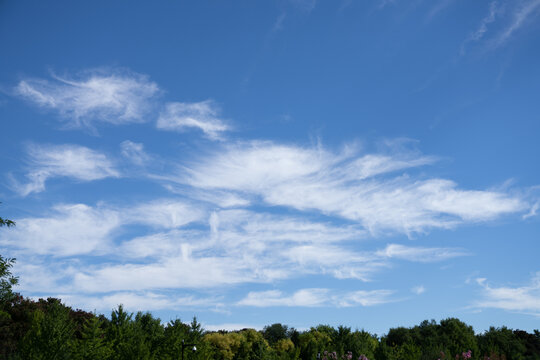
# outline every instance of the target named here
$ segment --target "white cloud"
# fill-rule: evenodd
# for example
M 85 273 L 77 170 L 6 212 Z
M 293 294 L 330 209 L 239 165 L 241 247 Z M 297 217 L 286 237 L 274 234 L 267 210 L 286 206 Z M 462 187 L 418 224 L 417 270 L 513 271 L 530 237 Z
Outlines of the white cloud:
M 436 248 L 412 247 L 396 244 L 388 244 L 385 249 L 377 251 L 376 254 L 381 257 L 394 258 L 418 262 L 435 262 L 445 260 L 450 258 L 469 255 L 466 252 L 460 249 L 450 248 Z
M 510 39 L 512 35 L 524 25 L 531 16 L 537 15 L 540 8 L 540 0 L 529 0 L 527 1 L 521 2 L 523 5 L 515 10 L 512 15 L 512 19 L 509 25 L 495 38 L 493 42 L 493 46 L 496 47 L 501 45 Z
M 123 218 L 126 223 L 133 223 L 144 224 L 162 228 L 177 228 L 196 221 L 202 220 L 206 216 L 206 212 L 198 206 L 184 201 L 169 199 L 160 199 L 134 206 L 123 210 Z
M 332 302 L 335 303 L 340 307 L 365 306 L 373 306 L 391 302 L 398 301 L 398 300 L 389 297 L 395 293 L 391 290 L 370 290 L 368 291 L 360 290 L 358 291 L 348 292 L 341 295 L 334 295 L 332 298 Z
M 60 177 L 68 177 L 83 181 L 90 181 L 102 179 L 109 177 L 120 177 L 119 173 L 115 168 L 113 162 L 103 154 L 82 146 L 74 145 L 30 145 L 28 148 L 28 171 L 26 176 L 30 182 L 23 184 L 15 182 L 15 187 L 20 194 L 25 196 L 33 192 L 40 192 L 45 190 L 45 183 L 49 178 Z
M 194 103 L 186 103 L 176 102 L 167 104 L 164 111 L 162 111 L 158 119 L 157 124 L 158 129 L 183 132 L 191 128 L 195 128 L 201 130 L 209 139 L 218 139 L 223 132 L 230 130 L 230 126 L 218 117 L 219 111 L 216 105 L 211 101 L 207 100 L 202 102 Z
M 480 24 L 476 30 L 469 34 L 462 44 L 460 52 L 463 56 L 467 44 L 485 41 L 487 48 L 495 49 L 506 43 L 514 36 L 516 32 L 522 28 L 534 17 L 540 13 L 540 0 L 527 0 L 516 2 L 506 2 L 492 1 L 489 5 L 489 9 L 487 14 L 480 22 Z M 489 33 L 493 34 L 490 37 Z
M 289 296 L 284 296 L 282 292 L 278 290 L 273 290 L 258 292 L 249 292 L 247 296 L 236 304 L 243 306 L 268 307 L 271 306 L 294 306 L 311 307 L 323 305 L 326 300 L 328 289 L 302 289 Z
M 59 258 L 82 254 L 90 255 L 97 260 L 99 256 L 115 254 L 115 263 L 92 261 L 91 265 L 75 264 L 68 269 L 63 268 L 56 271 L 59 276 L 53 278 L 56 285 L 47 284 L 49 291 L 72 293 L 84 293 L 118 291 L 144 291 L 160 289 L 211 288 L 243 283 L 263 283 L 311 274 L 325 273 L 340 278 L 353 278 L 368 280 L 373 273 L 388 265 L 385 260 L 372 253 L 357 253 L 351 245 L 366 233 L 353 226 L 334 225 L 281 215 L 259 214 L 244 210 L 226 210 L 209 213 L 192 205 L 172 200 L 159 200 L 134 206 L 115 207 L 101 204 L 93 208 L 82 204 L 56 206 L 51 215 L 45 217 L 21 219 L 14 231 L 1 233 L 0 244 L 28 254 L 53 255 Z M 125 239 L 125 232 L 131 224 L 147 227 L 149 234 Z M 194 222 L 199 222 L 194 226 L 187 226 Z
M 527 214 L 523 215 L 523 219 L 528 219 L 528 218 L 536 216 L 540 206 L 540 202 L 537 201 L 531 208 L 529 212 Z
M 89 311 L 97 310 L 102 311 L 110 311 L 122 304 L 127 311 L 171 310 L 184 310 L 187 308 L 206 308 L 218 305 L 220 300 L 213 298 L 196 298 L 192 296 L 177 296 L 152 292 L 115 292 L 110 294 L 90 296 L 65 293 L 54 296 L 61 298 L 66 304 Z
M 249 292 L 247 296 L 236 304 L 242 306 L 267 307 L 281 306 L 296 307 L 341 307 L 364 306 L 372 306 L 393 301 L 390 297 L 394 291 L 386 290 L 373 290 L 367 291 L 363 290 L 346 292 L 340 291 L 333 291 L 329 289 L 313 288 L 308 289 L 301 289 L 289 296 L 284 295 L 280 290 L 273 290 L 258 292 Z
M 151 106 L 150 99 L 159 92 L 158 86 L 146 77 L 138 74 L 115 71 L 96 70 L 84 72 L 79 78 L 62 78 L 57 76 L 51 81 L 39 79 L 27 79 L 20 82 L 15 89 L 16 93 L 41 107 L 56 110 L 66 119 L 69 127 L 85 127 L 92 128 L 92 122 L 101 121 L 116 124 L 146 121 L 145 116 Z
M 178 256 L 181 251 L 181 242 L 178 240 L 184 238 L 181 233 L 174 231 L 175 232 L 164 233 L 160 233 L 137 237 L 122 243 L 119 247 L 119 255 L 123 257 L 147 259 L 154 257 L 163 257 Z
M 434 5 L 428 13 L 427 17 L 428 21 L 430 21 L 453 4 L 456 0 L 439 0 L 434 2 L 433 1 Z
M 53 213 L 47 217 L 35 218 L 24 218 L 17 220 L 17 227 L 8 233 L 4 231 L 0 236 L 1 245 L 22 249 L 27 253 L 36 254 L 50 254 L 58 257 L 92 253 L 96 255 L 107 251 L 111 244 L 113 232 L 120 226 L 120 217 L 117 212 L 100 206 L 93 208 L 83 204 L 74 204 L 70 205 L 58 205 L 53 208 Z
M 188 197 L 194 200 L 198 200 L 216 205 L 222 208 L 247 207 L 251 204 L 251 200 L 247 197 L 239 194 L 226 191 L 204 189 L 196 189 L 191 187 L 179 186 L 167 183 L 163 186 L 172 193 Z M 162 178 L 158 178 L 158 180 L 162 180 Z
M 473 306 L 477 308 L 493 308 L 516 312 L 529 313 L 540 317 L 540 272 L 536 272 L 529 285 L 520 287 L 493 287 L 487 284 L 486 279 L 481 278 L 477 279 L 477 283 L 482 287 L 482 299 L 475 302 Z
M 151 160 L 151 157 L 145 152 L 143 143 L 136 143 L 129 140 L 126 140 L 121 143 L 121 152 L 124 157 L 128 159 L 132 162 L 137 165 L 143 165 L 147 163 Z
M 289 0 L 293 6 L 302 11 L 309 13 L 315 8 L 317 1 L 318 0 Z
M 412 288 L 411 291 L 412 292 L 418 295 L 423 294 L 426 290 L 424 286 L 423 285 L 419 285 Z
M 134 290 L 139 291 L 152 289 L 211 288 L 242 283 L 260 281 L 256 274 L 251 273 L 248 265 L 240 262 L 236 259 L 227 257 L 193 255 L 189 246 L 185 243 L 180 245 L 180 256 L 171 256 L 149 264 L 128 264 L 96 266 L 92 268 L 82 269 L 73 277 L 73 287 L 79 291 L 88 292 L 127 291 Z
M 497 14 L 500 10 L 498 7 L 498 5 L 497 1 L 494 1 L 490 3 L 489 12 L 487 16 L 483 18 L 480 25 L 478 29 L 470 35 L 469 40 L 472 41 L 477 41 L 481 39 L 483 37 L 487 30 L 487 25 L 493 22 L 494 22 L 495 18 Z
M 358 222 L 373 233 L 387 230 L 405 233 L 424 232 L 432 228 L 451 228 L 461 223 L 492 220 L 502 215 L 524 211 L 528 205 L 521 199 L 502 192 L 483 190 L 461 190 L 450 180 L 434 178 L 430 179 L 418 178 L 396 173 L 431 163 L 435 159 L 414 154 L 371 154 L 361 155 L 349 149 L 340 153 L 333 153 L 322 148 L 305 148 L 276 144 L 269 142 L 252 142 L 227 146 L 222 150 L 210 156 L 201 156 L 190 165 L 189 169 L 171 180 L 200 189 L 215 191 L 227 191 L 245 196 L 258 197 L 268 205 L 281 205 L 304 211 L 315 210 L 328 215 L 337 216 Z
M 48 254 L 60 257 L 71 256 L 81 254 L 90 254 L 97 256 L 116 251 L 115 241 L 122 229 L 131 224 L 151 226 L 160 229 L 176 229 L 195 221 L 199 221 L 207 217 L 206 212 L 196 206 L 176 200 L 166 200 L 162 199 L 134 206 L 116 207 L 99 204 L 94 207 L 83 204 L 63 204 L 54 206 L 51 213 L 41 217 L 30 217 L 17 220 L 17 226 L 11 232 L 1 232 L 0 237 L 0 244 L 17 249 L 21 249 L 30 254 Z M 169 249 L 166 244 L 148 244 L 151 239 L 157 240 L 161 239 L 159 233 L 148 237 L 141 237 L 133 239 L 121 248 L 125 250 L 129 256 L 136 256 L 145 248 L 152 247 L 154 252 L 158 252 Z

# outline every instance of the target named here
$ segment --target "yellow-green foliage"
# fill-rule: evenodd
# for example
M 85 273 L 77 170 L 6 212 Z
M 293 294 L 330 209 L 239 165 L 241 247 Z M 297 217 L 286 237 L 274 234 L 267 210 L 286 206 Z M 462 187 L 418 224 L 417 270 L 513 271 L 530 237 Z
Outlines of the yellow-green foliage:
M 278 340 L 274 346 L 275 350 L 280 353 L 289 353 L 294 351 L 295 347 L 294 348 L 294 343 L 289 339 L 280 339 L 282 340 Z
M 218 359 L 223 360 L 232 360 L 234 356 L 242 344 L 243 336 L 237 333 L 211 333 L 204 336 L 203 341 L 208 342 L 218 356 L 219 355 Z

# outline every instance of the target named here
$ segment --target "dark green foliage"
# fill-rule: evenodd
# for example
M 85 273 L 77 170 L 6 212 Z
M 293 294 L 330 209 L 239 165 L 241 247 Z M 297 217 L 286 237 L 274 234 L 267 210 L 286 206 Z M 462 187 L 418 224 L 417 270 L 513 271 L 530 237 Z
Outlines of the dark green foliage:
M 540 333 L 536 329 L 532 335 L 524 331 L 518 330 L 513 331 L 503 326 L 500 328 L 491 327 L 488 331 L 478 336 L 480 350 L 481 354 L 492 358 L 496 357 L 503 358 L 507 360 L 536 360 L 540 359 Z
M 264 337 L 264 339 L 266 339 L 270 345 L 274 345 L 277 341 L 284 339 L 288 339 L 287 338 L 288 327 L 279 323 L 276 323 L 271 325 L 267 326 L 264 327 L 262 332 Z
M 0 319 L 0 359 L 65 359 L 86 360 L 101 359 L 105 360 L 128 359 L 180 359 L 182 339 L 187 343 L 197 344 L 197 352 L 193 353 L 190 346 L 185 349 L 185 360 L 315 360 L 320 352 L 321 359 L 356 360 L 362 355 L 372 360 L 467 360 L 462 354 L 471 350 L 471 360 L 533 360 L 540 360 L 540 332 L 529 333 L 505 328 L 493 328 L 481 335 L 474 335 L 471 327 L 456 319 L 447 319 L 440 322 L 426 321 L 411 328 L 402 327 L 391 329 L 386 336 L 380 338 L 363 330 L 352 331 L 349 327 L 320 325 L 307 331 L 299 332 L 284 325 L 276 324 L 265 327 L 263 331 L 249 329 L 233 332 L 205 332 L 195 318 L 191 323 L 184 323 L 177 319 L 163 326 L 160 320 L 149 313 L 128 313 L 121 305 L 111 313 L 110 319 L 80 310 L 74 311 L 56 299 L 34 301 L 17 296 L 8 302 L 1 303 L 5 310 Z
M 9 302 L 15 295 L 12 290 L 12 287 L 18 283 L 18 278 L 12 275 L 11 269 L 15 262 L 15 258 L 5 258 L 0 255 L 0 302 L 2 303 Z M 0 311 L 2 311 L 1 307 Z
M 38 303 L 35 302 L 18 295 L 8 301 L 1 303 L 3 311 L 0 317 L 0 359 L 7 359 L 17 354 L 18 346 L 20 341 L 31 327 L 33 314 L 38 308 Z
M 14 296 L 12 291 L 12 287 L 18 283 L 18 278 L 11 273 L 11 269 L 16 260 L 17 259 L 11 258 L 5 258 L 0 254 L 0 304 L 4 304 L 6 302 L 11 300 Z M 4 219 L 0 217 L 0 227 L 11 227 L 16 225 L 12 220 Z M 0 320 L 5 314 L 5 310 L 0 307 Z
M 33 312 L 31 327 L 22 340 L 20 347 L 20 351 L 22 358 L 30 360 L 50 360 L 71 359 L 73 350 L 74 340 L 74 331 L 75 325 L 69 316 L 70 309 L 62 304 L 58 299 L 48 298 L 47 302 L 43 301 L 42 308 Z
M 116 360 L 143 359 L 157 359 L 159 344 L 162 340 L 163 330 L 159 319 L 155 319 L 148 313 L 144 314 L 140 312 L 136 315 L 135 319 L 132 319 L 134 314 L 125 312 L 121 304 L 117 310 L 112 311 L 107 337 L 112 344 L 113 354 L 112 359 Z
M 80 331 L 80 336 L 76 341 L 74 355 L 74 359 L 85 360 L 92 360 L 111 359 L 113 352 L 112 347 L 112 343 L 107 341 L 105 329 L 106 325 L 105 321 L 101 318 L 94 316 L 85 321 Z
M 524 359 L 529 360 L 540 360 L 540 331 L 534 330 L 534 334 L 530 334 L 524 331 L 520 330 L 514 330 L 514 336 L 525 346 Z

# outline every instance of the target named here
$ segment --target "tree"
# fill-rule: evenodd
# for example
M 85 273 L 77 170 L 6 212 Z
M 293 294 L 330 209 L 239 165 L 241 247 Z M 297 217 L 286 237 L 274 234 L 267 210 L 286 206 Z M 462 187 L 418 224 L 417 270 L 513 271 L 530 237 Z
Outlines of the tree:
M 267 326 L 264 327 L 262 332 L 264 337 L 268 342 L 270 345 L 274 345 L 277 341 L 288 338 L 287 337 L 288 329 L 288 325 L 283 325 L 279 323 L 274 323 L 274 324 Z
M 77 340 L 75 350 L 74 358 L 84 360 L 102 360 L 109 359 L 112 355 L 112 344 L 106 341 L 105 335 L 105 331 L 103 328 L 104 320 L 96 316 L 94 316 L 86 320 L 81 330 L 81 338 Z
M 0 313 L 4 310 L 3 308 L 6 303 L 12 299 L 14 295 L 12 291 L 12 287 L 18 283 L 18 277 L 13 276 L 11 270 L 16 260 L 15 258 L 5 258 L 0 254 Z M 15 222 L 8 219 L 4 219 L 0 217 L 0 227 L 10 227 L 15 226 Z
M 39 309 L 33 312 L 32 317 L 32 324 L 30 329 L 22 340 L 20 351 L 23 358 L 31 360 L 51 360 L 72 359 L 73 344 L 74 324 L 69 317 L 70 308 L 62 304 L 59 299 L 48 298 L 46 302 L 40 298 L 40 301 L 45 309 Z

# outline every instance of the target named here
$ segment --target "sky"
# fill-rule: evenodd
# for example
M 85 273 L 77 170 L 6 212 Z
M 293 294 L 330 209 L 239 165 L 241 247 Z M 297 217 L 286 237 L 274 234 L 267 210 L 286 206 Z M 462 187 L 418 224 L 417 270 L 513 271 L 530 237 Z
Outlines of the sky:
M 278 322 L 303 330 L 319 324 L 342 325 L 381 334 L 396 326 L 413 326 L 426 319 L 458 318 L 481 332 L 494 325 L 533 331 L 540 322 L 540 167 L 538 163 L 540 152 L 540 0 L 357 0 L 181 1 L 5 1 L 0 1 L 0 216 L 16 221 L 16 227 L 0 230 L 0 255 L 17 259 L 13 272 L 21 278 L 16 290 L 29 297 L 58 297 L 71 307 L 108 314 L 121 303 L 130 311 L 150 311 L 165 322 L 178 318 L 188 322 L 195 315 L 207 330 L 259 328 Z

